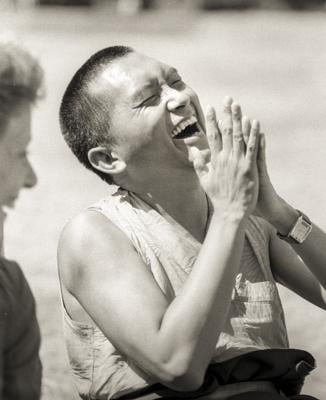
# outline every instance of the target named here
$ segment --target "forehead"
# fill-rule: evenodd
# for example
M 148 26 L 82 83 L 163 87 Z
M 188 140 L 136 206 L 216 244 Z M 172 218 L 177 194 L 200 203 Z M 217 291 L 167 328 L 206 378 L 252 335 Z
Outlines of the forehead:
M 110 89 L 118 92 L 123 91 L 127 94 L 130 94 L 134 91 L 152 80 L 163 78 L 165 78 L 169 70 L 171 70 L 171 66 L 168 65 L 159 61 L 136 52 L 132 52 L 123 57 L 116 60 L 103 71 L 100 76 L 100 82 L 109 85 Z

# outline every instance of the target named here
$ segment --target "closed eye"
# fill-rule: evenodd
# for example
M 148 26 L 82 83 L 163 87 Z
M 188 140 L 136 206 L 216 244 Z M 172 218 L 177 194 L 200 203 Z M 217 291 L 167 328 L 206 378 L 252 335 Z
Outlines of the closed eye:
M 144 100 L 142 103 L 140 103 L 138 107 L 141 107 L 146 105 L 152 102 L 154 102 L 154 100 L 156 100 L 159 96 L 158 94 L 154 94 Z
M 183 83 L 181 84 L 185 84 L 184 83 L 180 77 L 179 79 L 177 79 L 171 82 L 170 85 L 173 86 Z

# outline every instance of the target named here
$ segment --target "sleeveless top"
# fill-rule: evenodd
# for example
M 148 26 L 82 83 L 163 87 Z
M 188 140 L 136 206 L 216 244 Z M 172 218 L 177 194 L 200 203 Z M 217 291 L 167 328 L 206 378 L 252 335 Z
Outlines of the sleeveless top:
M 237 275 L 227 319 L 223 331 L 218 340 L 212 362 L 220 362 L 256 350 L 276 348 L 285 350 L 289 346 L 283 311 L 277 288 L 270 268 L 267 223 L 255 217 L 251 217 L 248 223 L 240 268 Z M 164 294 L 171 300 L 176 296 L 189 275 L 196 260 L 201 244 L 187 231 L 167 214 L 161 214 L 131 192 L 119 189 L 116 193 L 105 198 L 88 208 L 100 212 L 124 232 L 147 265 Z M 156 382 L 114 347 L 104 335 L 99 328 L 72 320 L 64 308 L 63 317 L 64 333 L 69 358 L 80 397 L 84 399 L 111 399 L 147 386 Z

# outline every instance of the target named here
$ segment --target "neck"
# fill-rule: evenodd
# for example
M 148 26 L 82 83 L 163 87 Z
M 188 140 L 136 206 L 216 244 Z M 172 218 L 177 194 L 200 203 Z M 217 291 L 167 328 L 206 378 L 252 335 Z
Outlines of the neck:
M 154 208 L 156 208 L 159 212 L 163 210 L 167 213 L 181 225 L 199 241 L 202 242 L 205 236 L 207 225 L 207 220 L 208 212 L 206 195 L 200 185 L 197 177 L 193 171 L 189 171 L 192 172 L 178 177 L 178 173 L 172 174 L 164 178 L 162 174 L 158 177 L 150 182 L 144 180 L 138 185 L 133 185 L 125 188 L 135 193 Z

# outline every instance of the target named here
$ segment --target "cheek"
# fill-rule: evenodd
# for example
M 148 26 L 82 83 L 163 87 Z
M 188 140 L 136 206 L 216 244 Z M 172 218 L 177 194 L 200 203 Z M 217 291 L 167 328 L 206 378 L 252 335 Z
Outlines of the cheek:
M 155 140 L 159 140 L 165 135 L 162 135 L 162 131 L 165 131 L 167 127 L 167 120 L 166 122 L 167 115 L 165 107 L 161 104 L 160 106 L 150 107 L 144 111 L 141 126 L 139 130 L 143 142 L 150 143 L 155 137 Z
M 146 108 L 135 115 L 128 121 L 128 124 L 115 125 L 115 133 L 117 141 L 115 148 L 117 153 L 126 161 L 130 160 L 135 154 L 139 154 L 139 151 L 144 152 L 148 146 L 152 148 L 154 146 L 159 147 L 166 135 L 164 133 L 166 130 L 167 125 L 165 108 L 163 104 Z
M 205 119 L 204 115 L 199 99 L 197 95 L 193 90 L 189 88 L 189 94 L 191 98 L 191 101 L 193 105 L 195 108 L 197 115 L 199 119 L 199 122 L 203 129 L 205 129 Z

